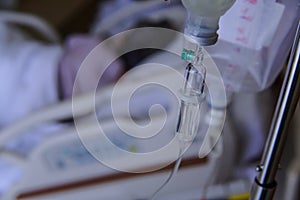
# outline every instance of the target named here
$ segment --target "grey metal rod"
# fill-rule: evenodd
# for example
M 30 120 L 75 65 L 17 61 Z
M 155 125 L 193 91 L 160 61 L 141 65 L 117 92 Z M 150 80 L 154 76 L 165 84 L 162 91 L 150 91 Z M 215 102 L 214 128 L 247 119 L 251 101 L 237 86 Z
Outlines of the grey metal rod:
M 272 199 L 276 188 L 276 183 L 275 178 L 278 168 L 282 153 L 284 148 L 285 142 L 287 135 L 287 130 L 290 122 L 296 109 L 297 103 L 299 99 L 300 91 L 300 80 L 299 76 L 300 72 L 299 62 L 300 46 L 299 41 L 300 21 L 298 21 L 298 26 L 295 37 L 288 64 L 288 66 L 277 104 L 269 134 L 262 160 L 262 164 L 257 167 L 258 174 L 253 185 L 251 193 L 251 199 L 254 200 Z

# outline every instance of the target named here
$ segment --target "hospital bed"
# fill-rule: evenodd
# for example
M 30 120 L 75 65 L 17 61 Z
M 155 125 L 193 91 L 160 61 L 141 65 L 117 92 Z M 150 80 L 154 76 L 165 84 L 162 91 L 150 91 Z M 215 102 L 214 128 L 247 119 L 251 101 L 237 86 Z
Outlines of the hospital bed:
M 170 142 L 175 138 L 175 126 L 178 108 L 177 98 L 169 98 L 166 124 L 159 134 L 149 140 L 137 140 L 122 131 L 108 114 L 103 114 L 98 117 L 103 131 L 113 144 L 129 152 L 151 152 L 162 147 L 168 143 L 172 143 L 171 147 L 159 154 L 154 154 L 140 160 L 116 150 L 115 146 L 105 143 L 105 138 L 99 135 L 98 123 L 91 120 L 90 112 L 93 107 L 88 104 L 79 104 L 84 106 L 80 114 L 84 116 L 75 125 L 82 128 L 79 135 L 74 125 L 63 126 L 40 143 L 29 155 L 24 157 L 14 153 L 2 151 L 3 159 L 13 167 L 11 173 L 11 183 L 9 187 L 3 187 L 2 199 L 138 199 L 149 198 L 164 181 L 171 171 L 178 154 L 178 144 Z M 214 149 L 215 153 L 199 158 L 199 149 L 203 141 L 203 136 L 199 132 L 190 148 L 184 153 L 182 165 L 178 172 L 158 197 L 169 199 L 168 195 L 186 192 L 194 198 L 201 196 L 203 192 L 213 184 L 218 183 L 224 183 L 231 180 L 230 177 L 236 157 L 236 143 L 234 133 L 230 127 L 230 123 L 226 123 L 223 136 Z M 45 124 L 54 120 L 67 118 L 72 116 L 72 101 L 69 100 L 34 113 L 3 131 L 7 137 L 2 137 L 1 143 L 24 132 L 24 129 L 29 129 L 38 124 Z M 228 196 L 232 193 L 243 193 L 249 190 L 249 182 L 243 180 L 241 184 L 234 184 L 230 190 L 225 190 L 221 187 L 213 191 L 211 195 Z M 105 110 L 112 90 L 112 85 L 99 90 L 96 94 L 97 110 Z M 165 115 L 154 115 L 153 121 L 155 126 L 159 125 Z M 142 96 L 157 92 L 155 88 L 146 89 Z M 90 94 L 74 99 L 80 102 L 86 102 Z M 141 72 L 136 72 L 131 75 L 131 82 Z M 111 165 L 120 167 L 124 172 L 112 168 Z M 173 78 L 163 73 L 160 78 Z M 142 116 L 139 122 L 148 120 L 146 116 Z M 128 86 L 123 84 L 124 89 Z

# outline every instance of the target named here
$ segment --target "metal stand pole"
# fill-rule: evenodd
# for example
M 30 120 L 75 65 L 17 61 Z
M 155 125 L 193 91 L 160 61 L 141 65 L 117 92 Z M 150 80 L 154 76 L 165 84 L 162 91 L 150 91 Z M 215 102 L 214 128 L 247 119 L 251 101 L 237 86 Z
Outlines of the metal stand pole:
M 272 199 L 276 189 L 276 183 L 275 178 L 278 168 L 287 135 L 287 131 L 289 124 L 296 109 L 297 103 L 299 99 L 300 91 L 300 80 L 299 76 L 300 72 L 299 61 L 300 48 L 299 41 L 300 21 L 298 21 L 298 26 L 294 42 L 288 64 L 287 70 L 275 112 L 269 134 L 267 142 L 265 148 L 262 160 L 262 164 L 256 168 L 258 174 L 253 185 L 250 199 L 255 200 L 266 200 Z

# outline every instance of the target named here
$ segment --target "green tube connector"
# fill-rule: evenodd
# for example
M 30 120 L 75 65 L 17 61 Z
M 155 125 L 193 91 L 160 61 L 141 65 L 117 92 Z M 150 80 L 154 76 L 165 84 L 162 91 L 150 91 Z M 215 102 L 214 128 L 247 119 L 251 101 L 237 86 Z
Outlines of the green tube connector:
M 184 48 L 182 51 L 181 58 L 184 60 L 189 61 L 193 61 L 195 57 L 195 52 L 191 50 L 188 50 Z

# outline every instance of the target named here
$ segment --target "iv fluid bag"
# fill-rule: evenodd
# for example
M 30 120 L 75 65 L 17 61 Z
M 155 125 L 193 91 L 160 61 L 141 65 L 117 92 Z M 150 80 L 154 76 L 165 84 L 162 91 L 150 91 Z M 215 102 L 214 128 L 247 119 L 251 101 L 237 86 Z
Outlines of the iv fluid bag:
M 199 15 L 200 16 L 212 17 L 221 16 L 231 7 L 235 0 L 182 0 L 182 2 L 186 8 L 195 14 Z
M 213 59 L 221 72 L 226 89 L 233 92 L 244 91 L 255 92 L 263 90 L 271 85 L 281 71 L 285 63 L 290 50 L 297 22 L 299 18 L 298 0 L 290 0 L 284 1 L 284 5 L 273 0 L 237 0 L 233 6 L 226 13 L 220 20 L 219 39 L 216 45 L 205 48 Z

